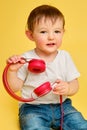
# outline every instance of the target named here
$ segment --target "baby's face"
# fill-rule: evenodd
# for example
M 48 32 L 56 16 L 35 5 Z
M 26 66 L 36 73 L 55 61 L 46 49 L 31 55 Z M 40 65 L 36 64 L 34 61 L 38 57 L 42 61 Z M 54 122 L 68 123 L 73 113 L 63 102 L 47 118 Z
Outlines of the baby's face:
M 35 41 L 36 45 L 36 47 L 37 51 L 42 52 L 47 54 L 54 53 L 55 53 L 60 46 L 62 42 L 62 39 L 64 31 L 63 27 L 63 23 L 62 19 L 59 19 L 59 18 L 54 22 L 52 22 L 52 20 L 48 18 L 44 18 L 44 17 L 38 22 L 40 23 L 36 23 L 34 27 L 34 30 L 32 36 L 33 37 L 33 41 Z

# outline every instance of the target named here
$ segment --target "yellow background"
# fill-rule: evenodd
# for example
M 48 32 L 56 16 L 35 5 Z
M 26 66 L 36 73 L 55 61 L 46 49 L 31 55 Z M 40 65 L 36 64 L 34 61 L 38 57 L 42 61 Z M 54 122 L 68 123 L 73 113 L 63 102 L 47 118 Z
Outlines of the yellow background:
M 78 94 L 72 97 L 73 101 L 73 105 L 80 111 L 81 111 L 85 118 L 87 119 L 87 100 L 86 102 L 87 96 L 87 0 L 0 0 L 0 129 L 3 130 L 7 130 L 5 129 L 12 130 L 19 130 L 18 119 L 18 102 L 9 96 L 5 90 L 3 86 L 2 79 L 2 73 L 4 68 L 6 64 L 6 59 L 10 56 L 15 54 L 19 54 L 33 48 L 34 47 L 34 43 L 28 40 L 25 35 L 25 27 L 27 18 L 30 11 L 35 7 L 42 4 L 48 4 L 53 5 L 59 8 L 63 13 L 65 15 L 66 23 L 65 29 L 66 29 L 63 40 L 63 44 L 61 48 L 64 49 L 68 50 L 71 54 L 74 61 L 77 66 L 77 67 L 81 74 L 81 76 L 79 79 L 80 88 Z

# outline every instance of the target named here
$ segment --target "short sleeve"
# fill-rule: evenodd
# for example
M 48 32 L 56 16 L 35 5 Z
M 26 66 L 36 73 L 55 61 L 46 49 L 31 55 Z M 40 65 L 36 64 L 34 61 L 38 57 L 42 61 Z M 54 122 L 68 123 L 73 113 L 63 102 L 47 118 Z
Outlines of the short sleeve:
M 28 72 L 27 68 L 27 64 L 25 64 L 18 70 L 17 74 L 18 78 L 19 78 L 24 81 L 26 79 Z
M 72 59 L 72 58 L 68 52 L 66 52 L 65 59 L 65 65 L 66 69 L 65 67 L 66 76 L 66 80 L 69 81 L 73 80 L 79 77 L 80 75 L 80 74 L 75 65 Z

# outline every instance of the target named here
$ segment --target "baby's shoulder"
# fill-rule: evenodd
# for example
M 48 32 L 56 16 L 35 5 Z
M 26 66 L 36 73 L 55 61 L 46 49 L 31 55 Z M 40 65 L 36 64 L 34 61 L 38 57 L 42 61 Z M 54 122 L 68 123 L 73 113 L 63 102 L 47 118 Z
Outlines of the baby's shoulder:
M 58 53 L 59 57 L 60 56 L 66 57 L 71 55 L 70 54 L 68 51 L 64 50 L 59 50 Z

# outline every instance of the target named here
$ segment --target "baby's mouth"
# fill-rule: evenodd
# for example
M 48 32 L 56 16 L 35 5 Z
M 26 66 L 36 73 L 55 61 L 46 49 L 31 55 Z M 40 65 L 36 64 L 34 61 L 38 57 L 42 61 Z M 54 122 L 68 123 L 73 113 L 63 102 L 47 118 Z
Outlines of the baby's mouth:
M 56 44 L 54 43 L 48 43 L 47 46 L 54 46 Z

